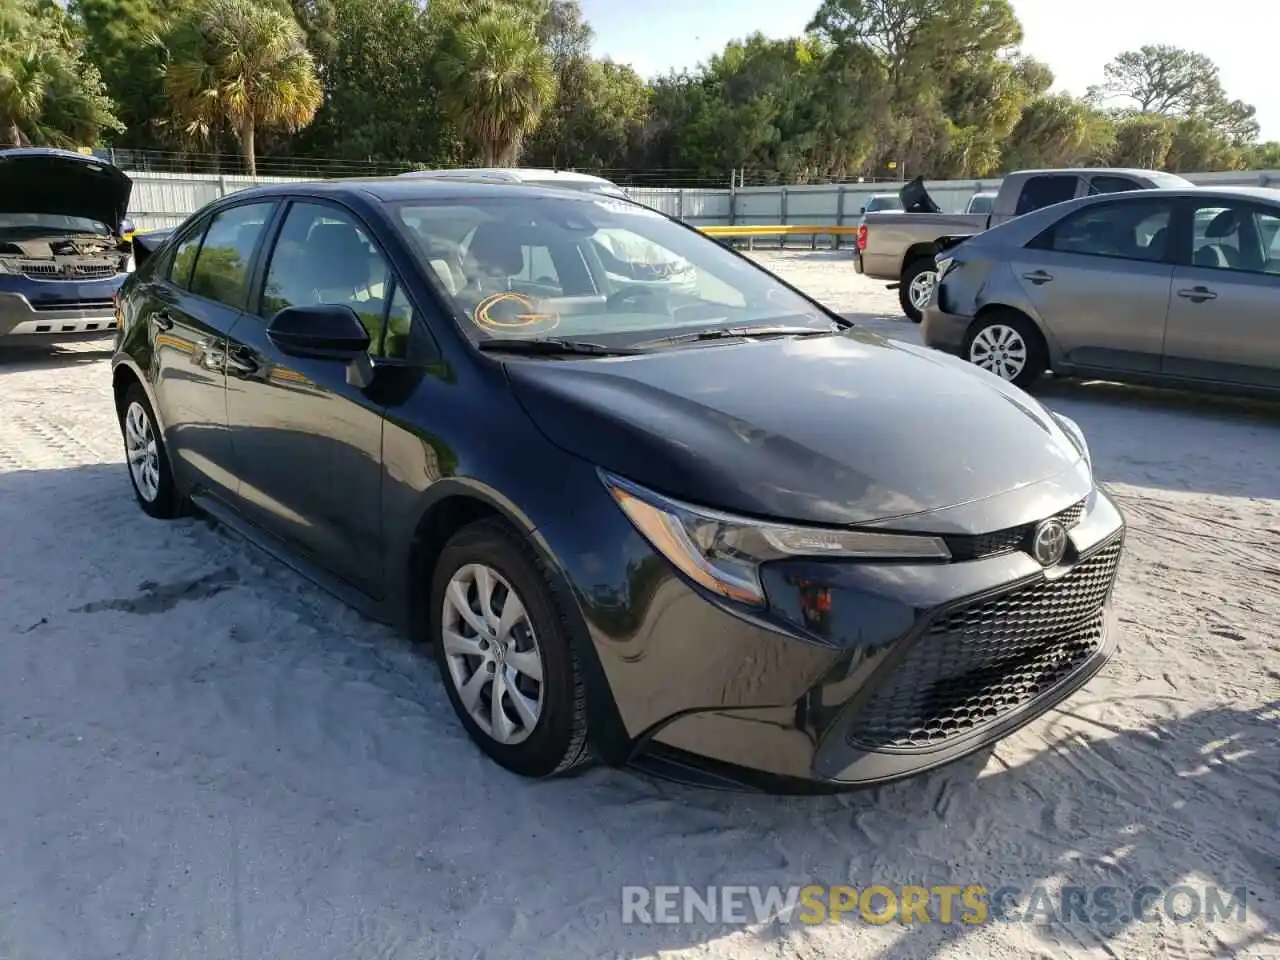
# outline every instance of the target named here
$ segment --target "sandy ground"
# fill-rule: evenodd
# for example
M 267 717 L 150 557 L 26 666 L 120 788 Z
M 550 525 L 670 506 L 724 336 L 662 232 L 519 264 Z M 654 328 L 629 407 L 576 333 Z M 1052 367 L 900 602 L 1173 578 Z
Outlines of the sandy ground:
M 455 723 L 432 667 L 406 644 L 203 521 L 148 521 L 132 502 L 111 410 L 106 354 L 81 348 L 4 358 L 0 371 L 0 955 L 5 960 L 268 958 L 279 960 L 542 957 L 913 958 L 1280 956 L 1280 408 L 1097 385 L 1047 385 L 1042 398 L 1084 425 L 1101 475 L 1125 506 L 1132 530 L 1116 598 L 1124 629 L 1121 652 L 1099 678 L 1049 716 L 1002 743 L 992 756 L 894 786 L 829 799 L 763 798 L 673 786 L 626 771 L 597 770 L 570 780 L 530 785 L 482 760 Z M 623 926 L 620 887 L 635 884 L 977 884 L 988 885 L 1212 885 L 1250 888 L 1246 921 L 989 924 L 979 926 L 834 924 Z M 761 254 L 762 259 L 830 305 L 896 337 L 915 338 L 890 293 L 853 275 L 845 254 Z

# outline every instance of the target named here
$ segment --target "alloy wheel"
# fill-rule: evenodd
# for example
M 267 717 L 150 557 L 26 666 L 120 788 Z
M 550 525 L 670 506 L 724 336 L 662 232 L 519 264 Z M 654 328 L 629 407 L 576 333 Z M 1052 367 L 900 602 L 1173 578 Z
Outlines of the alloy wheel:
M 1021 334 L 1011 326 L 997 323 L 988 326 L 977 332 L 970 345 L 968 359 L 974 364 L 999 376 L 1006 381 L 1013 381 L 1024 371 L 1028 358 L 1028 347 Z
M 917 311 L 923 311 L 928 304 L 937 282 L 937 273 L 933 270 L 926 270 L 919 273 L 911 280 L 908 293 L 910 301 Z
M 124 428 L 127 460 L 132 479 L 139 494 L 146 503 L 155 503 L 160 493 L 160 473 L 159 450 L 151 419 L 144 407 L 136 400 L 128 405 L 125 417 Z
M 441 640 L 450 678 L 464 708 L 481 730 L 499 744 L 512 745 L 522 742 L 532 733 L 543 710 L 544 692 L 542 655 L 524 603 L 506 578 L 488 565 L 473 563 L 459 568 L 449 581 L 443 599 Z

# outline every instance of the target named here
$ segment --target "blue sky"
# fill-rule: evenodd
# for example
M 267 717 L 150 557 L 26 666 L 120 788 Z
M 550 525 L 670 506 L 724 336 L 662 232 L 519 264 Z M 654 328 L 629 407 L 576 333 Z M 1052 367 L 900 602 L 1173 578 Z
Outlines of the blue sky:
M 1166 0 L 1161 4 L 1143 0 L 1011 0 L 1025 30 L 1024 49 L 1049 64 L 1058 78 L 1058 88 L 1078 93 L 1101 79 L 1103 66 L 1118 53 L 1149 43 L 1167 43 L 1201 51 L 1217 61 L 1229 95 L 1256 105 L 1264 139 L 1280 139 L 1280 83 L 1275 78 L 1276 51 L 1273 15 L 1264 13 L 1268 6 L 1260 0 Z M 694 66 L 734 38 L 758 31 L 777 38 L 801 33 L 818 5 L 804 0 L 581 0 L 584 12 L 597 33 L 596 53 L 631 64 L 645 77 L 674 68 Z

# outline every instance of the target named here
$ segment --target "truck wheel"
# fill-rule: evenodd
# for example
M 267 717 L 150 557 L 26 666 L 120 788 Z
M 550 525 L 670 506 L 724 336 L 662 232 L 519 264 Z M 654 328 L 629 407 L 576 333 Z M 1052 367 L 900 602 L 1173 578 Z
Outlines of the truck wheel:
M 1046 371 L 1048 361 L 1047 348 L 1039 330 L 1028 318 L 1013 310 L 1001 309 L 985 314 L 971 326 L 964 343 L 964 356 L 969 362 L 1021 388 L 1026 388 Z
M 921 323 L 923 308 L 927 305 L 937 281 L 936 264 L 932 258 L 922 257 L 911 261 L 903 271 L 899 288 L 900 303 L 905 314 L 913 323 Z

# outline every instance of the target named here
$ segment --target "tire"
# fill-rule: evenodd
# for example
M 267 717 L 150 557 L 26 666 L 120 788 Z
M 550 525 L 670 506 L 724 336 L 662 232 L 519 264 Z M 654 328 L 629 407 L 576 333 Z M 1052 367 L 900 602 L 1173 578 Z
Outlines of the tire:
M 985 314 L 970 327 L 964 342 L 964 359 L 1021 388 L 1026 388 L 1040 377 L 1047 369 L 1048 357 L 1046 344 L 1038 328 L 1022 314 L 1012 310 L 1002 309 Z
M 529 545 L 504 522 L 488 518 L 469 525 L 453 535 L 440 554 L 430 586 L 429 627 L 444 687 L 457 716 L 480 749 L 505 769 L 525 777 L 542 778 L 565 773 L 589 761 L 585 684 L 568 625 L 542 564 Z M 501 632 L 503 616 L 513 590 L 526 616 L 504 636 Z M 481 632 L 461 614 L 457 605 L 459 588 L 473 618 L 497 630 Z M 493 691 L 500 675 L 504 686 L 500 714 L 493 711 Z M 482 569 L 489 571 L 490 603 L 481 606 Z M 528 670 L 536 663 L 542 678 L 535 688 Z M 475 681 L 471 709 L 463 699 L 470 681 Z M 536 698 L 536 719 L 529 725 L 529 704 Z M 523 696 L 524 712 L 517 709 L 515 695 Z M 490 619 L 478 612 L 488 606 Z M 510 639 L 511 646 L 496 641 Z
M 134 494 L 143 511 L 153 518 L 167 520 L 182 516 L 186 510 L 183 499 L 178 495 L 165 443 L 149 400 L 139 384 L 133 383 L 126 390 L 118 413 L 125 450 L 126 464 Z
M 913 294 L 912 289 L 918 279 L 927 274 L 933 274 L 933 283 L 936 283 L 936 265 L 931 258 L 921 257 L 910 262 L 903 271 L 900 284 L 898 289 L 900 304 L 905 315 L 914 323 L 920 323 L 922 319 L 922 307 L 917 307 L 912 298 Z

